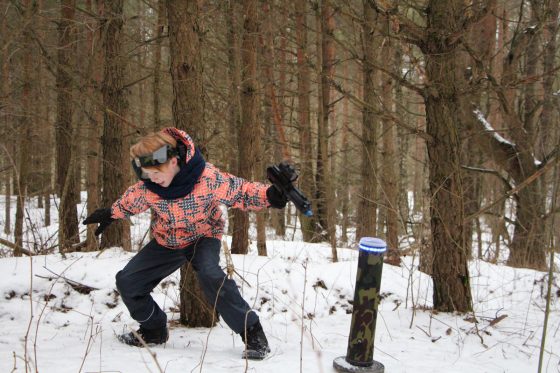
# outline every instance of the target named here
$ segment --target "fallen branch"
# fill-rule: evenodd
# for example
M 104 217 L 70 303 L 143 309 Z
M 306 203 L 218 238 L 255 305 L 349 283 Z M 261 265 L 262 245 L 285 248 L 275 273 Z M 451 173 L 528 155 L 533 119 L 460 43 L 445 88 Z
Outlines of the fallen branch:
M 492 326 L 498 323 L 508 317 L 508 315 L 506 314 L 504 314 L 500 316 L 495 318 L 489 322 L 489 326 Z
M 0 239 L 0 244 L 1 244 L 10 248 L 15 251 L 18 250 L 22 253 L 28 256 L 31 256 L 36 255 L 32 253 L 32 252 L 17 245 L 16 244 L 1 238 Z
M 68 250 L 64 251 L 68 253 L 70 252 L 74 252 L 78 251 L 87 246 L 87 241 L 86 240 L 73 244 Z M 47 253 L 59 247 L 60 246 L 57 242 L 57 244 L 51 246 L 40 251 L 40 253 Z
M 92 287 L 67 278 L 54 272 L 49 269 L 45 267 L 42 268 L 44 268 L 51 273 L 57 277 L 35 275 L 38 277 L 50 280 L 55 280 L 62 279 L 70 286 L 76 291 L 82 294 L 88 294 L 92 291 L 96 290 L 100 290 L 98 288 Z
M 51 251 L 59 246 L 59 244 L 54 245 L 43 249 L 35 253 L 17 245 L 14 243 L 4 239 L 0 238 L 0 244 L 6 246 L 14 251 L 19 249 L 22 253 L 28 256 L 32 256 L 39 255 L 47 253 Z M 72 245 L 70 249 L 72 252 L 77 251 L 85 247 L 86 247 L 86 241 L 83 241 Z

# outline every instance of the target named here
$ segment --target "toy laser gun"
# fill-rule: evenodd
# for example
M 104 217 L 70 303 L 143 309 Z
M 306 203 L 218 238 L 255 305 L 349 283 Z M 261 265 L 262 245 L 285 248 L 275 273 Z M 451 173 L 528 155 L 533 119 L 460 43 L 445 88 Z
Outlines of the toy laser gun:
M 286 196 L 296 207 L 300 212 L 309 217 L 313 215 L 310 202 L 300 190 L 293 185 L 293 183 L 298 177 L 298 176 L 294 168 L 286 162 L 282 162 L 277 165 L 269 166 L 267 169 L 267 177 L 278 190 L 283 192 Z

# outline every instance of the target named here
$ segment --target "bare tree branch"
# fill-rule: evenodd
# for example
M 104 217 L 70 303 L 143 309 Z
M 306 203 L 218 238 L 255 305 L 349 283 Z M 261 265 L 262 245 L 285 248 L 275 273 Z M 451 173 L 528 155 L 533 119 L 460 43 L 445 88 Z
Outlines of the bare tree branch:
M 398 8 L 396 5 L 391 7 L 387 6 L 383 7 L 379 5 L 379 1 L 373 0 L 368 0 L 368 4 L 380 14 L 388 17 L 391 25 L 397 35 L 403 34 L 407 42 L 422 48 L 425 43 L 426 37 L 426 28 L 422 27 L 401 14 L 398 13 Z
M 485 169 L 477 167 L 467 166 L 461 166 L 463 169 L 475 172 L 493 175 L 500 179 L 507 189 L 508 190 L 512 189 L 513 187 L 510 183 L 499 171 L 491 169 Z

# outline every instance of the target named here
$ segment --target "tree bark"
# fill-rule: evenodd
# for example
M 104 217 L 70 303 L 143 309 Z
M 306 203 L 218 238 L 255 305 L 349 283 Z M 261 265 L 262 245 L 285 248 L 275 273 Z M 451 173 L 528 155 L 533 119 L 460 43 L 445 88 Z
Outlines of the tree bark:
M 169 34 L 171 65 L 171 73 L 173 85 L 174 98 L 172 107 L 175 126 L 188 132 L 195 143 L 200 146 L 203 153 L 207 157 L 206 140 L 206 127 L 204 123 L 204 112 L 203 99 L 204 89 L 202 81 L 203 76 L 202 63 L 203 26 L 200 20 L 200 3 L 195 0 L 166 0 L 169 29 Z M 186 263 L 181 269 L 181 323 L 193 327 L 211 327 L 217 323 L 218 318 L 213 304 L 208 303 L 201 289 L 195 273 L 190 263 Z
M 402 224 L 400 232 L 405 236 L 409 234 L 408 224 L 410 213 L 409 199 L 410 181 L 411 172 L 409 171 L 410 165 L 409 155 L 411 146 L 410 136 L 402 126 L 397 126 L 397 138 L 398 168 L 399 172 L 398 181 L 398 212 Z M 395 109 L 395 114 L 399 121 L 407 122 L 411 120 L 407 112 L 411 106 L 405 100 L 403 93 L 403 89 L 401 84 L 397 83 L 395 87 L 395 98 L 396 102 Z M 394 59 L 395 73 L 402 74 L 403 58 L 403 52 L 398 45 L 394 50 Z
M 181 283 L 179 287 L 180 291 L 180 316 L 179 320 L 181 324 L 191 327 L 212 327 L 216 325 L 219 319 L 214 304 L 209 303 L 201 289 L 195 271 L 190 263 L 187 263 L 181 267 L 180 272 Z
M 289 13 L 291 2 L 286 2 L 286 8 L 282 8 L 278 11 L 281 13 L 279 17 L 275 16 L 279 13 L 274 13 L 271 25 L 274 24 L 279 28 L 280 43 L 277 54 L 279 57 L 278 65 L 279 71 L 278 92 L 277 96 L 278 100 L 277 109 L 282 125 L 286 123 L 286 99 L 288 91 L 286 89 L 286 81 L 288 66 L 286 55 L 290 50 L 287 41 L 287 35 L 289 28 L 285 26 L 289 24 L 288 13 Z M 286 214 L 289 209 L 273 209 L 269 211 L 275 227 L 277 236 L 285 237 L 286 233 Z M 274 154 L 272 159 L 266 161 L 270 163 L 277 163 L 282 157 L 282 152 L 281 145 L 278 141 L 274 141 Z M 300 214 L 301 227 L 305 224 L 302 219 L 302 215 Z M 263 123 L 270 123 L 273 121 L 266 121 Z M 290 144 L 283 144 L 289 148 Z M 273 21 L 279 22 L 279 26 Z M 291 118 L 293 111 L 290 111 Z M 305 8 L 305 2 L 302 2 L 304 6 Z M 293 102 L 293 95 L 291 99 Z M 292 106 L 290 104 L 290 110 Z M 274 4 L 273 0 L 271 3 Z
M 560 101 L 558 95 L 553 95 L 557 74 L 552 72 L 555 66 L 557 51 L 557 38 L 559 27 L 558 19 L 560 11 L 560 0 L 552 0 L 548 2 L 548 8 L 544 9 L 546 23 L 543 32 L 544 43 L 543 68 L 544 78 L 542 83 L 542 87 L 544 95 L 540 117 L 540 135 L 536 155 L 541 159 L 553 150 L 554 144 L 558 144 L 559 140 L 558 125 L 554 131 L 555 123 L 558 123 Z M 548 229 L 560 236 L 558 229 L 560 219 L 551 219 L 552 224 L 547 224 Z M 559 197 L 554 194 L 554 188 L 549 187 L 545 191 L 552 206 L 559 206 L 552 200 Z M 555 182 L 550 178 L 546 178 L 552 182 L 544 184 L 549 185 Z M 547 231 L 546 236 L 551 236 Z
M 5 177 L 3 181 L 4 181 L 5 204 L 5 215 L 4 226 L 3 230 L 4 234 L 9 235 L 11 232 L 11 177 L 10 179 L 11 172 L 7 172 Z
M 152 128 L 154 132 L 161 128 L 161 109 L 160 105 L 161 85 L 161 73 L 162 51 L 162 41 L 165 24 L 166 15 L 165 0 L 157 0 L 157 23 L 155 26 L 155 30 L 156 40 L 154 45 L 153 90 L 152 94 L 153 96 L 153 121 Z
M 241 101 L 241 126 L 238 132 L 238 147 L 239 151 L 237 176 L 247 179 L 251 179 L 255 168 L 257 121 L 257 89 L 257 51 L 259 27 L 257 12 L 257 0 L 243 0 L 244 27 L 241 56 L 242 68 Z M 235 254 L 246 254 L 248 250 L 248 238 L 249 218 L 248 213 L 235 209 L 234 214 L 234 230 L 232 240 L 231 252 Z
M 396 140 L 396 129 L 394 123 L 387 121 L 383 121 L 383 133 L 382 182 L 383 197 L 384 202 L 387 251 L 385 262 L 394 265 L 400 265 L 399 242 L 398 235 L 399 231 L 398 224 L 399 219 L 398 198 L 399 185 L 396 170 L 398 164 L 395 152 Z M 393 82 L 393 78 L 384 76 L 381 83 L 382 93 L 382 100 L 385 112 L 394 113 Z M 385 66 L 395 66 L 393 44 L 391 40 L 392 36 L 387 34 L 383 42 L 383 46 L 381 50 L 381 63 Z M 384 29 L 388 30 L 390 25 L 387 17 L 384 17 L 382 22 Z
M 4 185 L 5 208 L 3 233 L 7 235 L 11 233 L 11 188 L 12 184 L 11 180 L 11 176 L 16 165 L 14 164 L 13 159 L 4 154 L 2 165 L 5 167 L 9 167 L 4 174 L 1 180 Z M 10 81 L 10 72 L 9 68 L 10 59 L 8 53 L 8 46 L 6 46 L 0 50 L 1 77 L 0 80 L 0 106 L 10 108 L 12 105 L 9 99 L 9 93 L 11 88 Z M 7 138 L 15 135 L 9 127 L 10 119 L 7 110 L 0 110 L 0 122 L 6 132 Z M 7 35 L 7 23 L 4 18 L 0 23 L 0 31 L 2 35 Z M 8 152 L 14 157 L 14 152 L 10 151 L 12 147 L 9 142 L 6 142 L 1 153 Z
M 100 159 L 102 159 L 101 148 L 101 133 L 103 126 L 103 111 L 98 107 L 98 102 L 102 102 L 102 94 L 98 87 L 102 85 L 103 63 L 103 51 L 101 45 L 101 41 L 103 36 L 100 22 L 92 21 L 87 32 L 87 38 L 88 56 L 93 62 L 91 65 L 89 72 L 93 81 L 97 82 L 97 87 L 90 85 L 88 89 L 91 100 L 89 107 L 90 109 L 90 119 L 87 128 L 88 137 L 87 140 L 86 169 L 87 211 L 88 215 L 100 207 Z M 93 224 L 89 224 L 87 227 L 85 251 L 90 251 L 97 250 L 98 246 L 97 238 L 94 233 L 97 227 Z M 100 18 L 104 17 L 104 5 L 103 0 L 97 0 L 96 13 Z M 86 4 L 87 11 L 94 12 L 91 0 L 88 0 Z
M 228 60 L 228 75 L 230 80 L 229 101 L 229 109 L 228 132 L 232 138 L 238 139 L 238 132 L 241 127 L 241 105 L 240 100 L 241 78 L 241 62 L 239 38 L 240 33 L 239 20 L 239 2 L 234 0 L 226 1 L 225 17 L 227 24 Z M 233 211 L 231 208 L 228 212 L 228 235 L 233 235 L 234 222 Z M 231 155 L 228 159 L 228 170 L 237 170 L 238 158 Z M 230 143 L 232 154 L 238 154 L 237 141 L 232 141 Z
M 330 82 L 334 74 L 334 63 L 335 51 L 333 38 L 335 26 L 334 9 L 329 0 L 323 0 L 321 3 L 321 31 L 320 35 L 321 41 L 321 50 L 320 109 L 318 117 L 318 148 L 317 165 L 318 217 L 327 235 L 331 247 L 333 263 L 338 261 L 336 246 L 336 216 L 333 184 L 334 183 L 330 165 L 329 146 L 330 129 L 329 121 L 332 106 L 330 102 L 331 92 Z
M 311 134 L 310 111 L 310 73 L 308 57 L 307 10 L 307 1 L 294 0 L 296 28 L 297 58 L 297 97 L 298 107 L 297 111 L 298 118 L 300 157 L 300 168 L 299 185 L 303 193 L 314 201 L 315 189 L 313 174 L 313 163 Z M 302 234 L 304 242 L 312 242 L 318 239 L 316 217 L 306 218 L 300 216 Z
M 356 218 L 356 241 L 365 236 L 376 237 L 377 215 L 377 191 L 378 177 L 376 169 L 377 159 L 377 124 L 374 112 L 378 106 L 375 94 L 378 72 L 373 68 L 379 46 L 379 36 L 375 32 L 379 16 L 369 1 L 363 0 L 364 20 L 362 24 L 363 52 L 362 74 L 363 78 L 363 100 L 366 105 L 362 109 L 362 133 L 361 187 L 358 196 L 358 210 Z
M 438 30 L 438 32 L 428 32 L 423 50 L 426 62 L 427 79 L 430 85 L 424 98 L 426 111 L 427 131 L 434 140 L 428 147 L 429 175 L 429 183 L 432 201 L 430 209 L 433 256 L 432 278 L 434 287 L 433 296 L 434 309 L 446 312 L 458 311 L 463 312 L 472 310 L 472 301 L 463 228 L 463 186 L 461 176 L 461 166 L 459 128 L 461 120 L 458 114 L 458 93 L 461 89 L 458 76 L 462 76 L 463 71 L 459 71 L 456 47 L 446 37 L 460 30 L 463 19 L 463 0 L 454 0 L 444 3 L 437 0 L 431 0 L 428 6 L 430 10 L 427 20 L 427 30 Z
M 557 38 L 559 27 L 558 19 L 560 6 L 558 0 L 552 0 L 548 2 L 549 6 L 545 11 L 545 15 L 547 15 L 544 31 L 544 41 L 545 43 L 543 61 L 543 69 L 544 77 L 542 85 L 544 95 L 542 105 L 542 110 L 540 116 L 540 133 L 541 133 L 537 156 L 541 158 L 552 150 L 554 143 L 555 136 L 553 134 L 554 123 L 557 123 L 558 115 L 558 109 L 560 102 L 558 95 L 553 95 L 557 73 L 552 72 L 555 66 L 555 60 L 557 52 Z
M 350 187 L 351 185 L 349 165 L 351 164 L 350 156 L 349 131 L 351 120 L 350 121 L 349 98 L 343 98 L 343 109 L 342 113 L 343 117 L 341 147 L 342 159 L 341 182 L 339 188 L 339 194 L 341 210 L 341 236 L 340 238 L 342 243 L 348 243 L 348 229 L 350 225 L 349 219 L 350 201 Z M 347 64 L 345 66 L 344 75 L 349 77 Z
M 23 20 L 26 27 L 23 31 L 23 41 L 24 45 L 23 52 L 23 83 L 21 101 L 21 109 L 22 113 L 18 131 L 18 153 L 17 170 L 15 179 L 16 209 L 14 234 L 16 247 L 14 251 L 14 256 L 22 256 L 21 248 L 23 247 L 23 227 L 25 204 L 27 195 L 30 158 L 32 127 L 32 119 L 31 94 L 33 87 L 31 65 L 33 59 L 33 55 L 31 45 L 31 32 L 28 28 L 34 17 L 34 11 L 29 0 L 23 0 L 24 13 Z
M 57 91 L 57 117 L 55 126 L 56 144 L 56 190 L 61 203 L 58 210 L 59 224 L 58 236 L 60 250 L 64 252 L 70 249 L 72 245 L 79 242 L 78 221 L 76 203 L 79 198 L 75 175 L 76 169 L 76 149 L 74 145 L 77 138 L 73 123 L 73 85 L 72 78 L 68 73 L 69 67 L 75 63 L 76 57 L 75 41 L 76 37 L 75 22 L 75 0 L 62 0 L 60 6 L 60 18 L 58 22 L 58 67 L 56 79 Z
M 182 2 L 174 0 L 168 0 L 167 5 L 167 11 L 169 26 L 169 35 L 171 58 L 171 73 L 173 80 L 173 90 L 174 96 L 172 109 L 175 123 L 199 140 L 195 143 L 201 150 L 203 154 L 208 154 L 205 141 L 208 137 L 207 128 L 204 124 L 204 103 L 202 49 L 202 23 L 197 18 L 200 14 L 200 0 L 191 0 Z
M 102 146 L 103 152 L 103 192 L 102 196 L 103 206 L 110 206 L 124 191 L 126 187 L 125 175 L 123 168 L 123 139 L 126 123 L 123 119 L 126 115 L 128 104 L 127 99 L 128 93 L 124 85 L 125 60 L 122 51 L 123 7 L 123 0 L 105 0 L 105 16 L 102 20 L 101 28 L 105 30 L 103 41 L 104 55 L 105 59 L 102 90 L 104 113 L 103 140 Z M 116 246 L 123 246 L 124 224 L 120 222 L 114 222 L 104 232 L 101 242 L 101 248 Z
M 282 108 L 277 99 L 274 86 L 275 81 L 273 69 L 274 65 L 274 45 L 271 25 L 273 14 L 270 10 L 270 2 L 266 1 L 262 3 L 262 14 L 264 25 L 260 39 L 260 55 L 257 59 L 261 58 L 263 62 L 260 70 L 263 77 L 266 92 L 265 95 L 270 103 L 270 112 L 272 120 L 265 123 L 274 123 L 275 133 L 275 152 L 278 147 L 282 149 L 284 154 L 291 160 L 291 156 L 289 150 L 285 137 L 285 132 L 283 123 Z M 259 121 L 254 124 L 256 134 L 255 143 L 255 153 L 256 157 L 255 168 L 255 174 L 266 174 L 264 155 L 264 151 L 261 139 L 264 137 L 264 130 Z M 266 237 L 266 211 L 256 212 L 257 246 L 257 251 L 259 256 L 267 256 Z

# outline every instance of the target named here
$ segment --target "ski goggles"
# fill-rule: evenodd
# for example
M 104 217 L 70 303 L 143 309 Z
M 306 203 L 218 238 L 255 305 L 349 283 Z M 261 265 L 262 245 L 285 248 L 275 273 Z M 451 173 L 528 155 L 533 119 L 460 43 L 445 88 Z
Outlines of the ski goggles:
M 148 175 L 141 169 L 144 167 L 152 167 L 161 165 L 165 163 L 172 158 L 179 155 L 178 150 L 170 145 L 166 144 L 152 153 L 145 155 L 133 158 L 131 163 L 134 170 L 138 178 L 144 180 L 149 179 Z

